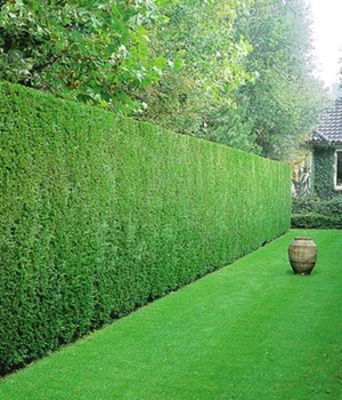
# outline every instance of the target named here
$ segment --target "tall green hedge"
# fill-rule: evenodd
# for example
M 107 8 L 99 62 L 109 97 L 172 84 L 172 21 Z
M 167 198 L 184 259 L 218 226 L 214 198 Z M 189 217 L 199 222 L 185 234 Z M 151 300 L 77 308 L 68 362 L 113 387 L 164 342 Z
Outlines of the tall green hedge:
M 290 168 L 282 164 L 195 138 L 172 134 L 154 126 L 116 117 L 99 109 L 68 102 L 18 86 L 2 83 L 0 87 L 0 244 L 0 363 L 2 373 L 37 358 L 134 309 L 236 259 L 285 232 L 290 224 Z

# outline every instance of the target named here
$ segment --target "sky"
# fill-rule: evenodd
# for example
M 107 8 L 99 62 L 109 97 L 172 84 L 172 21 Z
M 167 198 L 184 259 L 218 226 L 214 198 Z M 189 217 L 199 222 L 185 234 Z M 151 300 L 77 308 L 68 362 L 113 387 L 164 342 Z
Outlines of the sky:
M 341 57 L 342 59 L 342 0 L 306 0 L 311 5 L 313 17 L 313 32 L 315 51 L 315 55 L 317 59 L 317 70 L 316 72 L 321 80 L 329 87 L 334 83 L 338 81 L 338 76 L 339 66 L 338 62 Z

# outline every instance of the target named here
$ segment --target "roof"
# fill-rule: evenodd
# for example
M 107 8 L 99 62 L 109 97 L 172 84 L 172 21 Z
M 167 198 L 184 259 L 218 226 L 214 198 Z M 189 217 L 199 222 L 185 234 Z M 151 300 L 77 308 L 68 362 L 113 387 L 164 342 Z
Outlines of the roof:
M 334 105 L 327 111 L 322 120 L 317 130 L 313 134 L 310 141 L 311 144 L 333 145 L 342 144 L 342 97 L 336 100 Z

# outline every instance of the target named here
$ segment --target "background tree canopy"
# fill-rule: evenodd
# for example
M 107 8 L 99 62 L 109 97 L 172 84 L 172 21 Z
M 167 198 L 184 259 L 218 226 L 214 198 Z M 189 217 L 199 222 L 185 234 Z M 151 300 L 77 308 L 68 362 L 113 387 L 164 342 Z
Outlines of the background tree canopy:
M 311 41 L 309 13 L 304 0 L 162 0 L 112 0 L 108 1 L 70 0 L 30 1 L 20 0 L 0 1 L 0 78 L 53 93 L 58 96 L 101 106 L 115 112 L 150 121 L 180 133 L 194 135 L 273 158 L 287 159 L 299 142 L 298 138 L 309 133 L 319 117 L 327 97 L 321 85 L 312 75 Z
M 0 79 L 7 80 L 51 92 L 59 96 L 97 104 L 120 113 L 128 114 L 139 109 L 139 105 L 131 95 L 133 89 L 145 87 L 158 79 L 165 60 L 154 55 L 148 45 L 148 28 L 154 24 L 160 24 L 164 21 L 158 10 L 157 4 L 152 0 L 142 1 L 138 0 L 126 1 L 122 0 L 100 1 L 78 0 L 79 1 L 53 0 L 42 2 L 38 0 L 29 1 L 18 0 L 0 2 Z
M 193 0 L 177 6 L 173 5 L 168 8 L 169 23 L 165 24 L 152 39 L 158 49 L 170 58 L 180 57 L 182 61 L 181 69 L 166 72 L 160 81 L 145 90 L 144 95 L 148 94 L 148 102 L 151 106 L 145 114 L 145 118 L 183 133 L 203 136 L 211 140 L 276 159 L 288 159 L 299 142 L 299 137 L 305 137 L 316 124 L 326 103 L 327 96 L 321 84 L 312 76 L 313 66 L 311 51 L 310 13 L 303 0 L 264 0 L 230 3 L 230 18 L 227 9 L 220 15 L 220 1 L 203 3 Z
M 161 9 L 168 19 L 168 23 L 152 31 L 151 40 L 153 49 L 159 54 L 163 54 L 174 68 L 167 69 L 159 81 L 142 92 L 140 96 L 146 99 L 149 106 L 144 115 L 145 119 L 154 121 L 166 127 L 182 133 L 200 136 L 209 136 L 211 131 L 210 120 L 220 110 L 227 110 L 235 106 L 234 94 L 237 89 L 253 78 L 253 74 L 247 72 L 245 66 L 245 60 L 252 47 L 242 34 L 237 31 L 236 23 L 240 14 L 245 14 L 251 1 L 232 1 L 174 0 L 165 4 Z
M 327 94 L 323 89 L 323 85 L 313 77 L 312 41 L 310 29 L 310 11 L 303 0 L 258 0 L 247 15 L 239 20 L 238 28 L 248 39 L 254 50 L 247 59 L 247 69 L 251 71 L 257 71 L 259 77 L 253 85 L 249 84 L 242 88 L 237 95 L 238 103 L 247 102 L 247 120 L 252 124 L 252 131 L 256 136 L 256 142 L 263 156 L 280 159 L 290 157 L 294 147 L 298 142 L 299 135 L 310 132 L 317 122 L 326 104 Z

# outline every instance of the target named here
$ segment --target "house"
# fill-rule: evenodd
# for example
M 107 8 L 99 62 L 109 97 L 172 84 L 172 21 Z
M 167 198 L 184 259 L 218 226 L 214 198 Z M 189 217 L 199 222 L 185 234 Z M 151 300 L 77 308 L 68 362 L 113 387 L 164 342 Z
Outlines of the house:
M 321 199 L 328 199 L 338 195 L 342 195 L 342 98 L 338 98 L 335 102 L 333 106 L 327 111 L 318 128 L 313 134 L 309 142 L 312 150 L 312 189 Z

